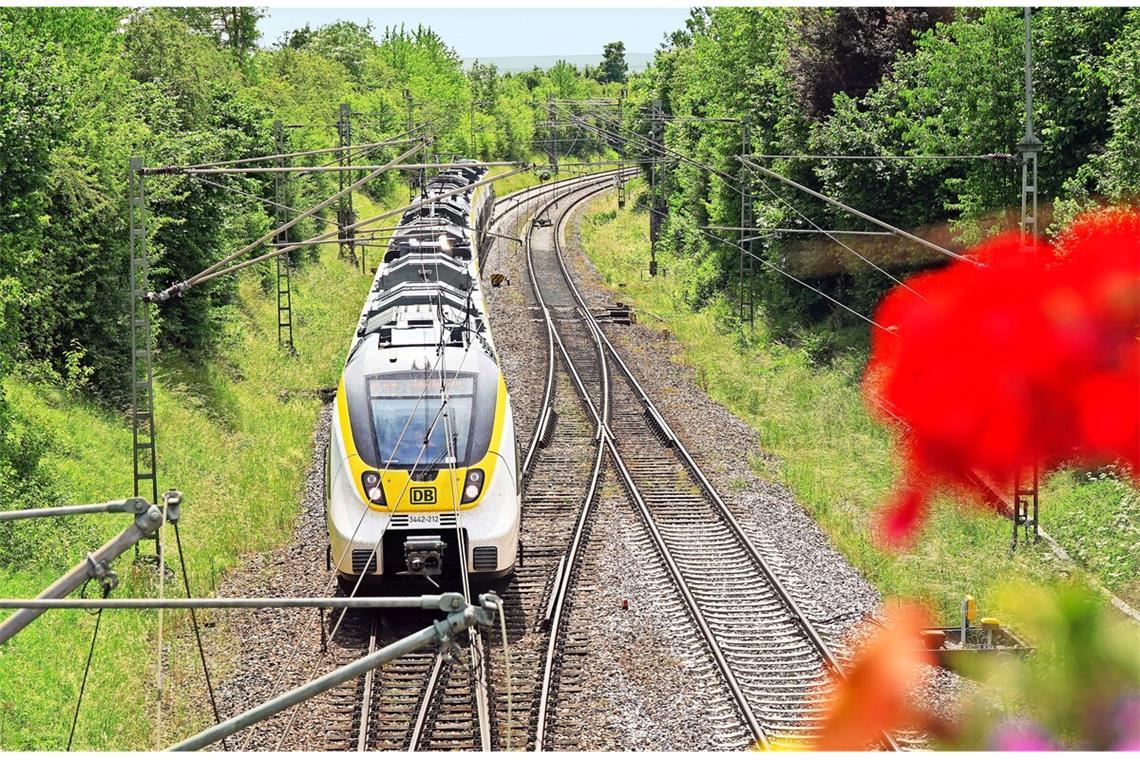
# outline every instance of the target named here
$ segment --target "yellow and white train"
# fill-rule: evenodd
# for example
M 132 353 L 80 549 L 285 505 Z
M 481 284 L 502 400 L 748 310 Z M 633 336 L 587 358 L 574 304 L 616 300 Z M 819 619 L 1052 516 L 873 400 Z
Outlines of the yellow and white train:
M 326 465 L 326 515 L 332 562 L 343 585 L 356 585 L 359 580 L 425 579 L 457 589 L 461 562 L 472 579 L 502 577 L 513 571 L 518 553 L 521 501 L 520 470 L 510 400 L 489 330 L 479 271 L 480 253 L 485 246 L 494 203 L 490 184 L 443 197 L 484 177 L 486 168 L 473 166 L 447 170 L 427 182 L 420 199 L 432 202 L 405 214 L 390 241 L 350 347 L 336 399 Z

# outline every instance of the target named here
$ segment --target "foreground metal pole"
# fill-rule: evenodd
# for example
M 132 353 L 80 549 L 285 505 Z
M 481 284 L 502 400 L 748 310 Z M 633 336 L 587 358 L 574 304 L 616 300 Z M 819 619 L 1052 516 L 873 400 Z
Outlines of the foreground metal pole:
M 142 539 L 153 535 L 163 520 L 162 509 L 150 504 L 145 511 L 137 515 L 134 524 L 109 541 L 42 592 L 36 599 L 41 600 L 50 599 L 59 600 L 76 590 L 90 579 L 103 577 L 109 574 L 108 564 L 138 543 Z M 9 640 L 42 614 L 45 609 L 23 606 L 0 624 L 0 645 Z M 176 519 L 176 513 L 170 509 L 172 520 Z
M 12 521 L 19 519 L 45 517 L 54 517 L 83 514 L 108 513 L 133 513 L 138 514 L 145 511 L 148 504 L 145 499 L 138 498 L 108 502 L 100 504 L 72 505 L 58 507 L 16 510 L 12 510 L 0 512 L 0 522 Z
M 65 599 L 61 598 L 13 599 L 0 599 L 0 609 L 24 608 L 41 610 L 54 609 L 234 609 L 291 608 L 414 609 L 449 612 L 460 611 L 466 606 L 462 594 L 450 592 L 445 594 L 404 597 L 346 597 L 278 598 L 266 597 L 244 598 L 171 598 Z
M 477 624 L 490 624 L 494 619 L 489 600 L 495 596 L 489 593 L 480 598 L 484 608 L 469 606 L 450 614 L 445 621 L 437 621 L 430 626 L 308 683 L 302 685 L 278 697 L 197 734 L 170 747 L 169 751 L 192 751 L 201 749 L 343 683 L 359 676 L 379 666 L 434 643 L 446 647 L 453 641 L 456 635 Z

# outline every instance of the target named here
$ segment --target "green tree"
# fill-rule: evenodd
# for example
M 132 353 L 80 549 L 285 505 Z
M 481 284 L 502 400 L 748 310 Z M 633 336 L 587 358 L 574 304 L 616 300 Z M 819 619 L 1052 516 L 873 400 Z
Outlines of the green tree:
M 243 63 L 254 48 L 261 35 L 256 24 L 266 15 L 263 9 L 235 6 L 227 7 L 217 6 L 215 7 L 191 7 L 171 8 L 169 12 L 186 23 L 189 28 L 196 32 L 208 35 L 214 39 L 218 46 L 229 50 L 239 64 Z
M 343 65 L 353 77 L 360 77 L 367 59 L 376 50 L 377 44 L 373 36 L 374 28 L 370 22 L 363 25 L 348 21 L 338 21 L 319 28 L 304 41 L 304 48 Z
M 628 68 L 625 58 L 625 46 L 623 41 L 616 41 L 604 45 L 602 62 L 597 70 L 596 80 L 605 83 L 624 83 L 627 79 Z

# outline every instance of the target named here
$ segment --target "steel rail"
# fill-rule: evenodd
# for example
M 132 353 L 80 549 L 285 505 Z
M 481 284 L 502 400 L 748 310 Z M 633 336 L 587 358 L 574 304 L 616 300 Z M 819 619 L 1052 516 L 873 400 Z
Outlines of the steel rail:
M 556 327 L 554 329 L 556 342 L 570 374 L 579 393 L 587 403 L 598 426 L 601 439 L 610 452 L 610 456 L 627 490 L 638 509 L 649 533 L 671 577 L 725 682 L 726 686 L 751 734 L 764 750 L 769 748 L 767 737 L 731 667 L 673 555 L 656 525 L 653 516 L 621 454 L 606 420 L 600 415 L 592 403 L 571 357 Z M 584 316 L 584 323 L 592 334 L 598 351 L 604 356 L 605 348 L 597 334 L 598 330 L 566 270 L 556 229 L 554 240 L 563 274 L 578 302 L 579 310 Z
M 427 672 L 418 707 L 406 740 L 405 751 L 416 751 L 430 749 L 425 744 L 431 735 L 433 724 L 448 719 L 439 715 L 444 697 L 441 690 L 447 688 L 449 679 L 446 674 L 444 653 L 440 652 L 433 657 L 432 665 Z M 491 748 L 490 714 L 485 669 L 478 666 L 474 674 L 473 695 L 474 708 L 472 719 L 478 726 L 477 745 L 485 751 Z M 490 222 L 492 226 L 532 196 L 553 192 L 565 186 L 583 183 L 580 177 L 524 188 L 495 201 L 496 208 L 509 203 L 509 208 L 499 211 Z M 368 734 L 371 729 L 370 703 L 374 696 L 368 689 L 375 690 L 375 681 L 370 682 L 366 676 L 357 740 L 357 749 L 368 749 L 370 742 Z M 476 662 L 480 664 L 486 662 L 483 637 L 472 631 L 470 646 L 474 648 Z M 466 660 L 467 654 L 460 658 Z
M 645 408 L 668 439 L 686 467 L 712 502 L 754 564 L 759 568 L 785 605 L 789 613 L 818 652 L 826 665 L 841 678 L 846 678 L 846 673 L 842 665 L 769 564 L 746 533 L 711 481 L 665 419 L 592 315 L 566 266 L 564 258 L 560 255 L 559 260 L 563 274 L 582 311 L 600 343 L 626 378 Z M 889 733 L 883 732 L 883 740 L 890 749 L 899 750 L 898 745 Z M 612 453 L 620 468 L 625 466 L 617 452 L 615 443 L 611 440 Z M 636 492 L 631 475 L 627 482 Z M 649 518 L 647 507 L 642 512 Z
M 357 752 L 367 751 L 371 714 L 372 693 L 376 679 L 375 669 L 369 669 L 364 675 L 363 692 L 361 704 L 361 715 L 358 733 Z M 375 654 L 380 624 L 380 615 L 373 614 L 371 623 L 367 656 Z
M 559 642 L 567 597 L 584 541 L 585 532 L 600 484 L 605 454 L 604 438 L 600 424 L 597 433 L 598 445 L 588 487 L 567 549 L 560 561 L 547 608 L 550 622 L 542 671 L 535 731 L 535 751 L 543 751 L 546 747 L 547 724 L 549 720 Z M 547 389 L 541 420 L 548 420 L 553 399 L 552 388 L 555 362 L 553 319 L 542 295 L 533 260 L 533 239 L 536 229 L 532 226 L 526 238 L 527 268 L 535 295 L 544 314 L 548 337 Z M 585 189 L 582 200 L 610 187 L 608 176 L 576 188 L 551 201 L 539 210 L 536 215 L 545 214 L 567 197 Z M 609 411 L 608 373 L 605 366 L 604 355 L 599 352 L 599 373 L 603 383 L 603 409 L 600 420 L 608 420 Z M 552 228 L 556 249 L 558 232 L 568 209 L 562 211 Z M 541 428 L 536 428 L 535 443 L 543 432 Z M 568 364 L 568 372 L 575 374 L 574 368 Z M 588 394 L 582 398 L 590 405 Z M 528 464 L 532 451 L 528 455 Z
M 472 626 L 494 620 L 480 607 L 466 606 L 462 610 L 451 612 L 445 620 L 435 622 L 415 633 L 352 662 L 228 720 L 207 729 L 170 747 L 170 751 L 198 750 L 305 701 L 338 685 L 357 677 L 382 664 L 396 659 L 431 644 L 449 641 Z
M 552 359 L 548 364 L 542 404 L 539 419 L 532 433 L 522 468 L 522 475 L 524 479 L 531 471 L 540 441 L 549 423 L 553 400 L 554 362 Z M 543 319 L 547 329 L 548 356 L 554 357 L 553 332 L 551 326 L 553 320 Z M 619 169 L 611 172 L 598 173 L 597 181 L 607 181 L 613 177 L 619 176 Z M 526 254 L 529 268 L 531 259 L 530 234 L 528 233 Z M 534 216 L 540 216 L 547 212 L 552 203 L 537 211 Z M 637 170 L 626 170 L 626 176 L 634 176 Z M 537 283 L 534 282 L 533 269 L 531 268 L 532 286 L 537 290 Z M 545 316 L 548 316 L 545 305 L 541 305 Z M 576 184 L 590 184 L 590 182 L 580 182 Z

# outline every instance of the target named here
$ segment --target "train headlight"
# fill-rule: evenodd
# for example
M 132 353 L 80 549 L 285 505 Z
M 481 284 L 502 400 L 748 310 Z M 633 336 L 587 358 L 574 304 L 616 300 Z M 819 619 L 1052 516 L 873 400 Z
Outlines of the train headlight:
M 466 504 L 475 500 L 479 497 L 483 488 L 485 477 L 484 473 L 481 469 L 473 468 L 468 470 L 466 477 L 462 495 L 462 503 Z
M 372 471 L 365 471 L 361 477 L 364 491 L 369 501 L 373 504 L 386 506 L 386 501 L 379 473 Z

